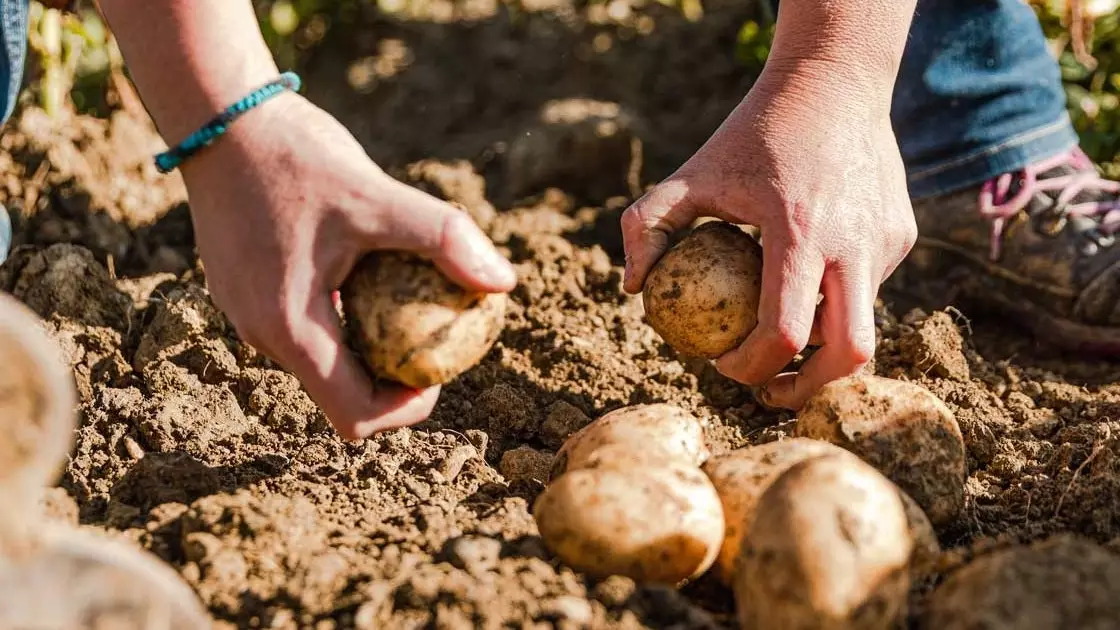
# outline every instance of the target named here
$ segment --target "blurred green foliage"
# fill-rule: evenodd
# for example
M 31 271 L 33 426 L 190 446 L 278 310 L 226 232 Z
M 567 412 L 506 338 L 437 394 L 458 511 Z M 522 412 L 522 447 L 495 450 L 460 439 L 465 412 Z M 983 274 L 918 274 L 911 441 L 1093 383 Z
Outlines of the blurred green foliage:
M 1070 112 L 1087 152 L 1098 161 L 1113 162 L 1120 151 L 1120 11 L 1113 9 L 1095 21 L 1090 49 L 1097 63 L 1091 68 L 1079 62 L 1074 54 L 1063 19 L 1065 0 L 1031 0 L 1060 63 Z M 123 72 L 116 45 L 94 11 L 86 8 L 78 17 L 52 15 L 33 0 L 30 39 L 37 63 L 31 86 L 41 104 L 54 112 L 68 91 L 71 102 L 80 112 L 102 113 L 106 107 L 104 96 L 112 71 Z M 373 10 L 388 14 L 409 14 L 408 7 L 425 0 L 252 0 L 265 38 L 281 67 L 297 67 L 304 53 L 329 37 L 333 27 L 356 19 L 362 10 Z M 749 73 L 758 73 L 766 60 L 775 31 L 769 15 L 742 24 L 733 50 L 727 51 Z M 663 4 L 677 8 L 687 20 L 703 19 L 702 0 L 657 0 Z

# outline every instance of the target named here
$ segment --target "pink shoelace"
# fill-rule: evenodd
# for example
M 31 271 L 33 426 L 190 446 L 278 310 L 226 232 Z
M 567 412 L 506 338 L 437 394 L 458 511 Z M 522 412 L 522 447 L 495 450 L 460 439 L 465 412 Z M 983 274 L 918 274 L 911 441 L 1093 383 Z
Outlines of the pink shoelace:
M 979 195 L 980 212 L 993 224 L 990 239 L 991 259 L 996 260 L 1000 257 L 1003 231 L 1007 221 L 1025 209 L 1038 192 L 1058 192 L 1053 208 L 1060 217 L 1081 217 L 1093 219 L 1097 224 L 1097 232 L 1102 236 L 1111 237 L 1120 231 L 1120 182 L 1107 180 L 1100 176 L 1092 162 L 1079 147 L 1071 151 L 1032 165 L 1016 173 L 1008 173 L 987 181 L 983 186 Z M 1110 200 L 1095 200 L 1076 203 L 1070 203 L 1083 191 L 1092 191 L 1116 197 Z M 1070 166 L 1078 171 L 1072 174 L 1040 178 L 1041 173 L 1060 166 Z M 1013 195 L 1009 194 L 1015 179 L 1019 178 L 1019 188 Z

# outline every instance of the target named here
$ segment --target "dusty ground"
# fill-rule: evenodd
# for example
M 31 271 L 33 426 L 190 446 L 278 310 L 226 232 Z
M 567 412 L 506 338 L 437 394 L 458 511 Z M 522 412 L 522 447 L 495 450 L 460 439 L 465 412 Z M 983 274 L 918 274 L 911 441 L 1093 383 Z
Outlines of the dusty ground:
M 314 51 L 305 70 L 309 95 L 342 118 L 382 164 L 432 191 L 460 201 L 488 220 L 488 231 L 517 264 L 521 278 L 502 338 L 482 364 L 446 388 L 431 422 L 355 444 L 342 443 L 291 378 L 239 343 L 198 280 L 187 208 L 178 179 L 156 174 L 149 157 L 160 146 L 146 119 L 121 112 L 109 121 L 74 118 L 54 126 L 36 108 L 22 109 L 0 141 L 0 197 L 18 212 L 21 248 L 0 270 L 0 288 L 13 292 L 45 317 L 73 364 L 81 400 L 81 428 L 60 485 L 78 509 L 54 509 L 89 526 L 121 531 L 175 566 L 209 607 L 219 627 L 320 628 L 731 628 L 731 596 L 705 580 L 680 591 L 638 587 L 626 579 L 590 580 L 556 563 L 539 541 L 528 509 L 561 439 L 596 415 L 628 403 L 674 402 L 711 421 L 710 441 L 719 450 L 778 438 L 788 430 L 790 417 L 757 408 L 749 392 L 699 364 L 680 361 L 642 321 L 641 302 L 620 293 L 621 245 L 616 219 L 632 191 L 663 176 L 702 142 L 749 85 L 750 73 L 731 58 L 736 31 L 751 10 L 716 2 L 700 23 L 687 23 L 663 7 L 545 5 L 511 15 L 479 0 L 451 15 L 447 5 L 432 3 L 424 15 L 367 18 L 332 35 L 330 47 Z M 945 568 L 981 547 L 1071 531 L 1120 549 L 1120 365 L 1051 355 L 1000 323 L 926 302 L 927 315 L 913 310 L 914 300 L 888 294 L 880 315 L 879 373 L 917 379 L 945 400 L 956 413 L 967 441 L 970 471 L 965 512 L 938 534 L 950 549 Z M 926 596 L 917 591 L 913 616 L 920 614 Z

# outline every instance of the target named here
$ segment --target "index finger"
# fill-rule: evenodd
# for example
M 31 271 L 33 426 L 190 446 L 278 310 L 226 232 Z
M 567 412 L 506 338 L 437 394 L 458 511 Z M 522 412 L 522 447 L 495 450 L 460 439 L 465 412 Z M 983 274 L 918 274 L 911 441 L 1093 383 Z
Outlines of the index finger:
M 684 182 L 671 180 L 660 184 L 630 206 L 621 216 L 621 224 L 626 261 L 623 289 L 630 294 L 636 294 L 642 290 L 646 276 L 667 248 L 670 234 L 689 225 L 697 215 L 688 193 L 688 187 Z

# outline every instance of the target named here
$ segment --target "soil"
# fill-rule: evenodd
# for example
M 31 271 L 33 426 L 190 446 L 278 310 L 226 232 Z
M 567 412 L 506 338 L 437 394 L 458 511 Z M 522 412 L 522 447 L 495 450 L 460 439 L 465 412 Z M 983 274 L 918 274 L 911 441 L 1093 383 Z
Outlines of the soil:
M 749 3 L 705 2 L 705 18 L 692 23 L 661 4 L 572 4 L 565 0 L 536 0 L 515 11 L 480 0 L 453 4 L 436 1 L 411 4 L 410 14 L 359 14 L 310 49 L 304 69 L 308 96 L 340 117 L 381 164 L 408 181 L 468 207 L 521 273 L 500 339 L 482 363 L 447 386 L 430 421 L 353 444 L 339 439 L 293 378 L 242 343 L 208 296 L 198 264 L 182 182 L 156 172 L 150 156 L 163 147 L 143 113 L 121 109 L 106 119 L 71 116 L 52 122 L 35 106 L 21 106 L 0 140 L 0 198 L 15 214 L 18 248 L 0 270 L 0 284 L 39 313 L 71 362 L 80 399 L 80 429 L 47 513 L 132 539 L 173 566 L 204 601 L 219 628 L 734 628 L 732 597 L 707 578 L 681 590 L 639 585 L 621 577 L 595 581 L 562 565 L 543 547 L 529 511 L 563 439 L 595 417 L 627 404 L 668 401 L 704 418 L 714 452 L 788 436 L 792 417 L 759 407 L 749 390 L 720 376 L 705 363 L 679 359 L 644 322 L 641 300 L 621 292 L 620 212 L 640 189 L 666 175 L 702 143 L 747 90 L 754 69 L 736 65 L 733 53 L 738 28 L 753 13 Z M 966 440 L 969 473 L 964 511 L 940 529 L 942 574 L 982 551 L 1068 532 L 1120 551 L 1120 365 L 1052 353 L 997 318 L 886 292 L 877 312 L 880 340 L 874 369 L 881 375 L 917 380 L 945 401 L 956 415 Z M 914 591 L 912 619 L 922 615 L 929 583 Z

